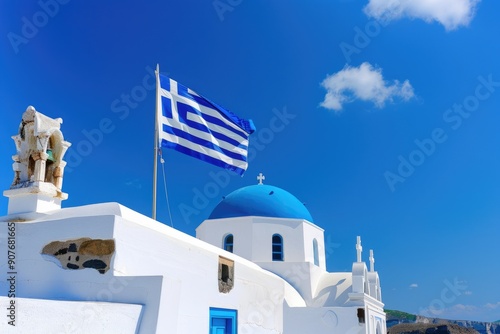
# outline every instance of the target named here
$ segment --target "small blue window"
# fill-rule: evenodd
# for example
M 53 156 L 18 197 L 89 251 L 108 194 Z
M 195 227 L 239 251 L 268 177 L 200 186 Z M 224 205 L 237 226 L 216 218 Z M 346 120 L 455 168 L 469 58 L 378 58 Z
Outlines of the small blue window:
M 232 234 L 229 234 L 225 236 L 224 241 L 223 249 L 232 253 L 233 251 L 233 241 L 234 239 Z
M 318 243 L 316 239 L 313 239 L 313 251 L 314 261 L 314 265 L 319 266 L 319 256 L 318 247 Z
M 209 334 L 237 334 L 237 311 L 235 310 L 215 308 L 210 308 L 210 324 Z
M 283 261 L 284 259 L 283 243 L 283 239 L 281 235 L 275 233 L 272 237 L 272 260 L 275 261 Z

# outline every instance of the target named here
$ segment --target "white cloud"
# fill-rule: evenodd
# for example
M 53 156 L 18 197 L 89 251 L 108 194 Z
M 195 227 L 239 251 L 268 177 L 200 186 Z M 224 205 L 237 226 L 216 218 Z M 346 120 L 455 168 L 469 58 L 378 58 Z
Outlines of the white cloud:
M 126 181 L 125 184 L 127 187 L 131 187 L 133 188 L 140 189 L 142 188 L 142 184 L 139 179 L 130 179 Z
M 489 303 L 481 305 L 455 304 L 445 308 L 444 303 L 435 302 L 427 308 L 419 310 L 419 314 L 428 317 L 435 317 L 444 319 L 459 320 L 468 320 L 492 322 L 498 320 L 498 313 L 500 309 L 500 302 L 494 303 Z
M 487 303 L 485 306 L 485 308 L 493 310 L 499 308 L 500 310 L 500 302 L 496 302 L 498 303 Z
M 412 284 L 410 284 L 409 288 L 411 289 L 418 288 L 418 284 L 414 283 Z
M 379 20 L 389 21 L 398 19 L 403 17 L 418 18 L 428 22 L 436 21 L 442 24 L 446 30 L 452 30 L 456 29 L 460 26 L 467 26 L 472 19 L 476 11 L 476 7 L 480 0 L 369 0 L 369 3 L 364 7 L 364 11 L 367 15 L 375 18 Z
M 393 97 L 399 97 L 406 101 L 414 97 L 413 88 L 407 79 L 401 84 L 397 79 L 392 83 L 385 81 L 382 75 L 382 70 L 375 68 L 370 64 L 366 62 L 357 67 L 351 67 L 346 65 L 341 71 L 327 76 L 321 84 L 327 91 L 324 101 L 321 104 L 322 107 L 338 111 L 342 110 L 343 104 L 351 102 L 356 99 L 373 102 L 378 108 L 382 108 L 386 101 L 393 101 Z

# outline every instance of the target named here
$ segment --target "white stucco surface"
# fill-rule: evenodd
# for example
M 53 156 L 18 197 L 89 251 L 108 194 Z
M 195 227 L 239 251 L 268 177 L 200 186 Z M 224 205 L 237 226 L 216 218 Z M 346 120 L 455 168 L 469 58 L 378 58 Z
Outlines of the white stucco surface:
M 15 221 L 17 246 L 16 253 L 16 298 L 77 301 L 93 301 L 144 305 L 138 333 L 206 333 L 209 320 L 209 308 L 214 307 L 238 310 L 238 325 L 242 333 L 255 327 L 253 333 L 279 333 L 283 331 L 283 305 L 287 300 L 292 305 L 303 305 L 300 295 L 282 279 L 247 260 L 178 231 L 115 203 L 106 203 L 42 213 L 18 214 L 0 218 L 0 231 L 6 231 L 9 221 Z M 116 244 L 116 250 L 110 268 L 104 275 L 93 269 L 72 270 L 64 269 L 40 254 L 44 246 L 51 242 L 77 239 L 84 237 L 99 239 L 113 239 Z M 235 270 L 234 287 L 229 293 L 220 293 L 218 287 L 219 255 L 234 261 Z M 0 253 L 7 254 L 7 234 L 0 234 Z M 5 296 L 8 289 L 7 282 L 0 280 L 0 295 Z M 0 266 L 0 272 L 9 272 L 3 262 Z M 20 308 L 18 316 L 24 316 Z
M 13 333 L 46 333 L 57 334 L 61 333 L 82 334 L 86 333 L 101 334 L 132 334 L 136 333 L 141 315 L 142 305 L 115 303 L 80 301 L 70 301 L 35 299 L 20 298 L 16 298 L 17 318 L 13 326 L 2 320 L 0 323 L 0 333 L 4 334 Z M 6 297 L 0 297 L 0 307 L 3 311 L 8 307 L 10 299 Z
M 234 238 L 234 253 L 254 262 L 271 262 L 271 242 L 273 234 L 280 234 L 284 240 L 284 262 L 307 262 L 314 263 L 313 248 L 313 240 L 316 239 L 318 243 L 319 267 L 326 268 L 325 260 L 324 241 L 323 229 L 310 222 L 300 219 L 275 218 L 263 217 L 249 216 L 235 218 L 213 219 L 204 221 L 196 230 L 196 237 L 202 240 L 218 247 L 223 247 L 223 240 L 226 235 L 232 234 Z

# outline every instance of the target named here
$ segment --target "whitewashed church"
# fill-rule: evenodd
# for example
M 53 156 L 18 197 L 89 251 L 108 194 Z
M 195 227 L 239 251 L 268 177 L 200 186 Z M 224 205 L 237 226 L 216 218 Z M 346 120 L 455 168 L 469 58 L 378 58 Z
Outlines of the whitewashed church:
M 190 236 L 116 203 L 93 204 L 71 208 L 61 208 L 61 201 L 68 197 L 62 190 L 65 163 L 63 157 L 70 144 L 66 142 L 60 129 L 61 119 L 52 119 L 29 107 L 23 115 L 18 133 L 13 137 L 17 151 L 13 157 L 14 181 L 3 194 L 9 199 L 7 216 L 0 217 L 0 333 L 119 333 L 242 334 L 255 333 L 278 334 L 364 333 L 383 334 L 386 329 L 379 277 L 374 268 L 373 254 L 370 250 L 369 267 L 364 263 L 360 237 L 353 244 L 353 264 L 350 272 L 326 272 L 324 230 L 314 224 L 311 214 L 297 198 L 285 190 L 262 182 L 239 189 L 226 196 L 213 210 L 210 216 L 196 229 L 196 237 Z

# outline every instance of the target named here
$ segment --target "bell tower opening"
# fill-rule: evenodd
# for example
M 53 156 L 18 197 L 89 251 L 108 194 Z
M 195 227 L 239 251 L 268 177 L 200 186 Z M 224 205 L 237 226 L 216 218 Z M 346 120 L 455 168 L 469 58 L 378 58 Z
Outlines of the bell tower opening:
M 46 149 L 47 156 L 45 168 L 45 176 L 44 181 L 46 182 L 53 183 L 55 186 L 54 180 L 54 171 L 57 159 L 56 156 L 55 144 L 56 138 L 53 136 L 51 136 L 48 141 L 47 146 L 47 151 Z
M 26 182 L 28 182 L 32 181 L 33 178 L 32 178 L 35 172 L 35 161 L 31 155 L 30 154 L 29 158 L 27 170 L 27 177 L 28 175 Z

